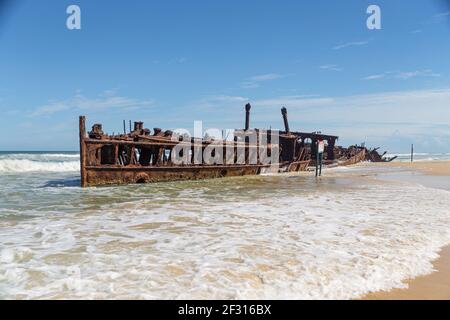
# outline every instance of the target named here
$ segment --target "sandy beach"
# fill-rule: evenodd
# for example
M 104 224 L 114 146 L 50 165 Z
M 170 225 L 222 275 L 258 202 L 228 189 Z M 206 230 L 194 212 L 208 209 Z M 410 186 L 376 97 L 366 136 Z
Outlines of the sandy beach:
M 380 163 L 374 165 L 395 167 L 410 168 L 414 170 L 419 170 L 427 175 L 436 176 L 450 176 L 450 161 L 421 161 L 417 162 L 412 162 L 414 163 L 406 162 L 400 162 Z
M 364 299 L 373 300 L 446 300 L 450 299 L 450 246 L 443 249 L 440 253 L 440 258 L 435 261 L 433 265 L 436 270 L 434 273 L 406 281 L 408 288 L 404 289 L 395 289 L 388 292 L 378 292 L 367 295 Z
M 405 281 L 409 288 L 401 289 L 395 289 L 388 292 L 377 292 L 366 295 L 363 299 L 374 300 L 446 300 L 450 299 L 450 246 L 441 249 L 440 256 L 433 264 L 436 271 L 431 274 L 419 277 Z M 450 176 L 450 161 L 425 161 L 421 162 L 394 162 L 385 164 L 381 163 L 375 165 L 383 166 L 409 168 L 416 171 L 419 170 L 424 174 L 428 176 L 445 177 Z

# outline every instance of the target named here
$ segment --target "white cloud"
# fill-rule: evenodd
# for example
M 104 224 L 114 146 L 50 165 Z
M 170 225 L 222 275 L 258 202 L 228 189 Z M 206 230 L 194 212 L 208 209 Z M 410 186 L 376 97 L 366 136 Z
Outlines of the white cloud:
M 292 130 L 307 131 L 319 131 L 340 136 L 342 145 L 366 141 L 371 146 L 381 146 L 395 152 L 411 143 L 418 143 L 418 148 L 427 148 L 427 151 L 438 150 L 450 150 L 450 124 L 447 119 L 450 119 L 450 109 L 447 104 L 450 99 L 450 88 L 444 89 L 385 92 L 357 95 L 328 97 L 322 96 L 283 96 L 264 99 L 251 99 L 252 108 L 251 127 L 263 127 L 282 128 L 283 124 L 280 112 L 280 108 L 285 105 L 288 109 L 289 119 Z M 202 109 L 196 119 L 201 119 L 202 115 L 208 114 L 208 125 L 224 128 L 233 128 L 243 123 L 246 98 L 241 97 L 237 99 L 223 99 L 209 100 L 207 107 L 211 112 L 206 113 L 207 109 Z
M 251 89 L 258 88 L 260 86 L 259 83 L 255 82 L 245 81 L 241 83 L 241 88 L 246 89 Z
M 333 50 L 338 50 L 349 47 L 356 46 L 361 46 L 366 45 L 370 42 L 368 41 L 357 41 L 353 42 L 350 42 L 338 45 L 333 47 Z
M 443 17 L 450 16 L 450 11 L 446 11 L 448 12 L 437 13 L 439 14 L 434 15 L 434 17 L 438 18 Z
M 58 112 L 74 110 L 104 110 L 114 108 L 128 108 L 126 109 L 145 107 L 151 106 L 154 102 L 151 100 L 141 100 L 124 97 L 118 95 L 112 90 L 108 90 L 94 98 L 87 97 L 80 92 L 78 92 L 72 97 L 64 100 L 52 101 L 45 105 L 39 107 L 34 110 L 31 115 L 36 116 L 50 115 Z
M 416 70 L 418 71 L 402 72 L 398 72 L 394 74 L 394 77 L 400 79 L 404 79 L 404 80 L 416 77 L 440 77 L 440 74 L 435 73 L 434 74 L 432 70 Z
M 176 62 L 180 64 L 187 62 L 187 58 L 185 57 L 181 57 L 179 58 L 178 59 L 177 57 Z
M 244 105 L 248 100 L 253 106 L 252 112 L 257 120 L 272 119 L 281 107 L 285 106 L 289 109 L 292 120 L 297 120 L 301 122 L 346 123 L 350 122 L 391 123 L 397 123 L 448 124 L 445 119 L 450 119 L 450 109 L 447 104 L 450 99 L 450 88 L 444 89 L 384 92 L 369 94 L 331 97 L 323 96 L 297 95 L 293 96 L 283 96 L 261 99 L 251 99 L 239 96 L 212 96 L 193 103 L 193 106 L 198 105 L 208 106 L 224 116 L 232 115 L 239 119 L 242 113 L 236 111 L 243 110 Z
M 285 75 L 273 73 L 269 73 L 267 74 L 262 74 L 250 77 L 243 82 L 241 83 L 241 87 L 246 89 L 259 87 L 261 82 L 263 82 L 275 80 L 284 78 L 290 75 Z
M 369 75 L 369 76 L 362 78 L 365 80 L 376 80 L 385 78 L 392 79 L 396 79 L 407 80 L 412 78 L 421 77 L 440 77 L 441 75 L 432 71 L 432 70 L 428 69 L 426 70 L 404 71 L 391 71 L 380 74 Z
M 251 81 L 257 81 L 257 82 L 261 81 L 265 81 L 279 79 L 284 77 L 286 76 L 278 74 L 272 73 L 268 73 L 270 74 L 266 74 L 254 76 L 248 79 Z
M 318 67 L 323 70 L 335 71 L 339 72 L 343 70 L 343 68 L 341 68 L 334 64 L 329 64 L 327 65 L 323 65 Z
M 204 102 L 208 102 L 212 103 L 216 102 L 227 103 L 244 102 L 248 101 L 248 98 L 240 96 L 219 95 L 218 95 L 214 95 L 216 96 L 209 96 L 203 99 L 202 101 Z
M 153 60 L 154 65 L 155 64 L 166 63 L 169 65 L 176 64 L 183 64 L 187 62 L 188 62 L 189 59 L 186 57 L 176 57 L 178 58 L 173 58 L 167 61 L 168 62 L 157 60 Z
M 318 123 L 323 121 L 324 127 L 328 124 L 369 123 L 380 123 L 386 125 L 393 125 L 402 123 L 427 125 L 448 124 L 444 119 L 450 119 L 450 108 L 447 107 L 450 100 L 450 88 L 441 90 L 426 90 L 395 92 L 388 92 L 373 94 L 338 97 L 305 98 L 299 97 L 283 97 L 271 99 L 258 100 L 254 102 L 255 109 L 271 106 L 278 108 L 282 106 L 289 108 L 291 121 Z M 262 115 L 270 114 L 265 110 Z M 411 130 L 416 130 L 415 126 L 411 126 Z
M 448 11 L 444 12 L 438 13 L 432 16 L 428 19 L 419 23 L 422 25 L 429 25 L 442 23 L 448 20 L 447 19 L 449 16 L 450 18 L 450 11 Z
M 383 74 L 373 74 L 375 75 L 370 75 L 362 79 L 367 80 L 374 80 L 383 78 L 387 75 Z

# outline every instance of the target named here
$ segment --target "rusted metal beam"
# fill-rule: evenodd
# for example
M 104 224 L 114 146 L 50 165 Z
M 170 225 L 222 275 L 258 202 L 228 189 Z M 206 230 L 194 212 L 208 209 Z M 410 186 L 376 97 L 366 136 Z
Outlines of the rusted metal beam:
M 81 187 L 86 187 L 87 183 L 86 174 L 86 145 L 85 143 L 86 137 L 85 116 L 80 116 L 79 119 L 79 128 L 80 150 L 80 167 L 81 183 Z
M 204 144 L 192 143 L 188 142 L 168 141 L 150 141 L 146 142 L 142 141 L 113 140 L 105 140 L 89 139 L 85 139 L 85 144 L 109 145 L 115 145 L 115 144 L 119 145 L 140 146 L 158 146 L 173 147 L 178 145 L 181 146 L 192 146 L 200 148 L 212 143 Z M 222 146 L 226 147 L 227 145 L 231 147 L 231 146 L 235 145 L 244 147 L 249 148 L 255 148 L 259 147 L 258 145 L 250 144 L 242 142 L 238 142 L 234 143 L 230 142 L 222 142 L 216 146 Z M 272 147 L 272 145 L 268 143 L 268 148 Z M 214 142 L 217 143 L 217 141 Z

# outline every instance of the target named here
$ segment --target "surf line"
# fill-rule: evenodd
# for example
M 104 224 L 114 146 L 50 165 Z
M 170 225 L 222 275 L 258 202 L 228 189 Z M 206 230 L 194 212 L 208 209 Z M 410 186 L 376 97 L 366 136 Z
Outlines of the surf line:
M 208 319 L 211 314 L 213 307 L 189 306 L 187 303 L 185 306 L 183 306 L 179 307 L 178 314 L 181 315 L 204 315 Z

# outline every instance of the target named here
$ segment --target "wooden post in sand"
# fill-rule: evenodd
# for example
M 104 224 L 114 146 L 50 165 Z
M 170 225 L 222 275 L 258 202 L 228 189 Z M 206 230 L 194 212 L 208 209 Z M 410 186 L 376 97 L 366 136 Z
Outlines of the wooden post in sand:
M 414 146 L 415 145 L 411 144 L 411 164 L 413 161 L 413 156 L 414 150 Z

